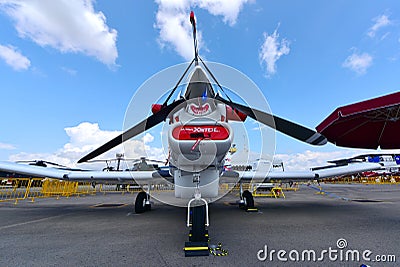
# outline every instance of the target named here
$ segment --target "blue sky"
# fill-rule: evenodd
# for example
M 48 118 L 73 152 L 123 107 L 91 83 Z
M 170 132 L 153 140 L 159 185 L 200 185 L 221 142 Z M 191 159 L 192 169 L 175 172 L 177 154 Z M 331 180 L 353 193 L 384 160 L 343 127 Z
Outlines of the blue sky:
M 258 86 L 266 98 L 274 114 L 313 128 L 339 106 L 399 91 L 400 47 L 400 3 L 396 1 L 200 1 L 106 1 L 50 0 L 32 1 L 0 0 L 0 89 L 1 95 L 0 160 L 43 158 L 71 164 L 97 146 L 102 144 L 122 129 L 126 109 L 137 88 L 151 76 L 165 68 L 190 60 L 192 49 L 190 34 L 189 11 L 194 10 L 197 18 L 201 56 L 208 60 L 229 65 L 249 76 Z M 353 154 L 359 152 L 330 145 L 316 148 L 277 133 L 275 153 L 294 167 L 318 164 L 325 160 Z M 150 132 L 146 140 L 146 145 L 157 147 L 158 133 Z

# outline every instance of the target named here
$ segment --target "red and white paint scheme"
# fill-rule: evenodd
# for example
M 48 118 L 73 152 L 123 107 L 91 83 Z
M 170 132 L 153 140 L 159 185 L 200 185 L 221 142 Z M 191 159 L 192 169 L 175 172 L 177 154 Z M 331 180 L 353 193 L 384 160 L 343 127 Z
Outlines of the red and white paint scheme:
M 213 95 L 212 87 L 206 74 L 200 66 L 196 66 L 189 77 L 189 84 L 184 95 L 191 95 L 191 98 L 171 112 L 170 129 L 168 132 L 168 142 L 170 153 L 169 161 L 172 168 L 170 168 L 171 174 L 174 178 L 175 188 L 175 196 L 181 198 L 189 198 L 193 196 L 196 188 L 193 183 L 193 174 L 196 173 L 200 176 L 199 186 L 201 195 L 208 198 L 213 198 L 218 196 L 219 177 L 224 165 L 224 159 L 233 141 L 233 130 L 226 120 L 227 116 L 227 109 L 225 104 L 205 95 Z

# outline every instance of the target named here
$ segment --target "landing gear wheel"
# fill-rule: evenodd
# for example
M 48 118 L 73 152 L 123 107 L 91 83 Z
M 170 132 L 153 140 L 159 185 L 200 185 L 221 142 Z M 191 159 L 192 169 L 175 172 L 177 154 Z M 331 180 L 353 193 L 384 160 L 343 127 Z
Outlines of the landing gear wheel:
M 151 209 L 151 208 L 150 203 L 146 205 L 147 197 L 147 193 L 142 191 L 143 192 L 139 192 L 136 198 L 135 205 L 135 212 L 138 213 L 142 213 L 146 211 Z M 150 207 L 145 207 L 148 206 L 150 206 Z
M 254 208 L 254 199 L 251 193 L 247 190 L 245 190 L 242 195 L 244 202 L 244 207 L 245 209 Z
M 209 240 L 206 236 L 206 229 L 205 225 L 206 213 L 206 208 L 205 204 L 200 206 L 196 206 L 192 207 L 192 222 L 191 241 L 196 242 L 206 242 Z
M 187 217 L 187 225 L 192 227 L 189 233 L 189 241 L 185 243 L 184 252 L 185 250 L 185 257 L 202 256 L 209 256 L 208 231 L 206 228 L 206 221 L 208 227 L 208 203 L 203 198 L 197 199 L 196 198 L 190 200 L 188 204 Z M 198 205 L 191 205 L 192 201 L 193 203 Z

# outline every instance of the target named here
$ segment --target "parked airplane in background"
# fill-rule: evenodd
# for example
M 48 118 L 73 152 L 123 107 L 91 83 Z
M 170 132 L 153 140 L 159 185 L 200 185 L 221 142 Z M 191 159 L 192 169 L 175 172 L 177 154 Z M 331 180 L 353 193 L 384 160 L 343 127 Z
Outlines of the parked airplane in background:
M 175 190 L 174 197 L 181 199 L 189 199 L 187 224 L 191 229 L 190 241 L 207 243 L 207 228 L 209 224 L 208 203 L 219 197 L 219 184 L 222 179 L 232 182 L 240 182 L 255 179 L 259 181 L 268 181 L 272 179 L 311 180 L 327 177 L 361 172 L 368 170 L 378 170 L 382 168 L 383 162 L 350 162 L 327 168 L 317 168 L 310 170 L 295 172 L 268 172 L 268 170 L 256 171 L 224 171 L 225 157 L 232 146 L 234 132 L 231 122 L 244 122 L 248 117 L 301 141 L 314 145 L 324 145 L 327 141 L 325 137 L 315 131 L 295 123 L 260 110 L 234 102 L 225 93 L 226 99 L 219 92 L 224 91 L 213 74 L 198 54 L 196 34 L 196 22 L 192 11 L 190 18 L 193 30 L 195 56 L 183 74 L 178 83 L 163 103 L 153 105 L 152 110 L 153 114 L 97 149 L 82 158 L 78 162 L 86 162 L 165 121 L 168 120 L 168 142 L 170 154 L 169 161 L 169 173 L 154 171 L 121 171 L 115 172 L 65 170 L 61 169 L 6 162 L 0 162 L 0 171 L 16 172 L 34 176 L 46 177 L 70 181 L 79 181 L 97 183 L 112 182 L 117 184 L 137 182 L 139 184 L 153 184 L 168 176 L 173 180 Z M 146 190 L 137 194 L 135 205 L 135 212 L 140 213 L 151 209 L 149 185 Z M 243 191 L 240 195 L 239 206 L 249 210 L 255 210 L 253 196 L 249 191 Z M 169 102 L 172 95 L 184 77 L 188 77 L 188 83 L 182 97 L 174 101 Z M 188 244 L 185 250 L 189 255 L 194 250 L 192 245 Z
M 373 153 L 369 154 L 365 154 L 359 155 L 354 157 L 328 161 L 331 165 L 328 167 L 337 166 L 342 166 L 350 164 L 359 162 L 380 163 L 384 165 L 380 170 L 373 171 L 369 171 L 361 172 L 360 175 L 367 177 L 371 176 L 390 175 L 394 175 L 400 172 L 400 155 L 396 154 L 384 153 Z M 321 167 L 319 167 L 311 169 L 317 169 Z

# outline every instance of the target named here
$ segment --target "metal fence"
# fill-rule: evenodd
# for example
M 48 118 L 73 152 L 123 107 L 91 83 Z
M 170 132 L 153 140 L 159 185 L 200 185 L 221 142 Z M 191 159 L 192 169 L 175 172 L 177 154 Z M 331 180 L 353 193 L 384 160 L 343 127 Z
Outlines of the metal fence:
M 36 198 L 63 197 L 78 196 L 84 194 L 92 194 L 96 193 L 96 188 L 93 188 L 90 183 L 82 183 L 40 178 L 16 178 L 10 179 L 8 178 L 0 179 L 1 183 L 0 188 L 0 202 L 13 201 L 16 205 L 19 200 L 23 200 L 27 199 L 34 202 Z

